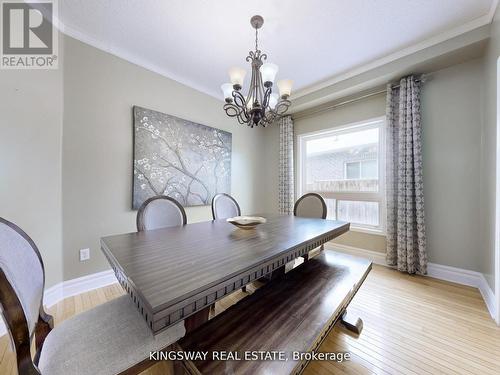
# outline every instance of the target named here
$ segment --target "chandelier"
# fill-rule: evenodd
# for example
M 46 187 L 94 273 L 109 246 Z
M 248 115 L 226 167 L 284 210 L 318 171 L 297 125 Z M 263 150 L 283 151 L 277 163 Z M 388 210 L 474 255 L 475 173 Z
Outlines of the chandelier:
M 261 16 L 257 15 L 251 18 L 250 22 L 255 31 L 255 51 L 250 51 L 246 61 L 251 63 L 251 77 L 249 90 L 246 96 L 241 93 L 246 72 L 243 68 L 230 68 L 229 73 L 231 83 L 226 83 L 221 86 L 224 96 L 225 104 L 223 108 L 228 116 L 232 117 L 236 117 L 240 124 L 246 124 L 252 128 L 260 125 L 265 127 L 273 122 L 284 114 L 288 109 L 291 103 L 288 99 L 291 92 L 292 80 L 282 80 L 277 82 L 279 94 L 272 92 L 274 81 L 278 70 L 278 66 L 272 63 L 262 63 L 267 59 L 267 55 L 261 52 L 258 48 L 258 30 L 262 27 L 264 20 Z

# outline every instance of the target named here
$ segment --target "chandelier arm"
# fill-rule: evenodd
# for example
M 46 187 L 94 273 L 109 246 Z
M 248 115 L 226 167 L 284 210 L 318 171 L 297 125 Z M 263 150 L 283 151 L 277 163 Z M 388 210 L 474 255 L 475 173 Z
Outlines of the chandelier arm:
M 226 103 L 223 108 L 228 116 L 231 117 L 235 117 L 240 116 L 241 109 L 237 106 L 231 103 Z
M 286 99 L 281 99 L 277 104 L 275 108 L 275 112 L 280 116 L 282 116 L 288 109 L 291 104 L 291 102 L 290 101 Z
M 267 87 L 269 88 L 266 88 L 263 101 L 263 109 L 267 108 L 269 104 L 269 99 L 272 92 L 272 87 Z
M 244 97 L 240 92 L 241 91 L 233 90 L 232 94 L 234 103 L 237 106 L 242 110 L 244 110 L 246 107 L 246 101 Z

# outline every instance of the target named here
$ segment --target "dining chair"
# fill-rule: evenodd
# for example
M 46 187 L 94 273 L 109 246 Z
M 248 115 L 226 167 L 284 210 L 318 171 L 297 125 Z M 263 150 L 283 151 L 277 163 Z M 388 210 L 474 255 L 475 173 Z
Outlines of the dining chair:
M 172 344 L 185 335 L 184 321 L 182 321 L 155 336 L 128 295 L 124 295 L 66 320 L 54 327 L 53 318 L 45 312 L 43 304 L 43 293 L 45 281 L 44 265 L 39 250 L 33 241 L 21 228 L 0 217 L 0 306 L 16 357 L 18 374 L 23 375 L 94 375 L 137 374 L 156 363 L 149 360 L 150 352 L 172 350 Z M 32 360 L 30 349 L 34 338 L 36 353 Z
M 167 196 L 155 196 L 148 199 L 142 204 L 137 213 L 137 218 L 136 222 L 138 231 L 142 231 L 170 227 L 186 225 L 187 219 L 185 211 L 181 204 L 176 200 Z
M 325 202 L 322 196 L 316 193 L 307 193 L 300 197 L 296 202 L 294 206 L 294 215 L 299 217 L 318 218 L 326 219 L 327 215 L 327 207 Z
M 214 196 L 212 200 L 211 206 L 212 210 L 212 215 L 214 220 L 221 219 L 225 219 L 241 215 L 241 210 L 239 205 L 235 199 L 231 195 L 224 193 L 219 193 Z M 241 288 L 242 292 L 247 292 L 246 285 Z
M 213 219 L 225 219 L 241 215 L 241 211 L 239 206 L 237 202 L 233 197 L 228 194 L 224 193 L 219 193 L 213 197 L 211 206 L 212 210 Z
M 294 209 L 294 216 L 312 218 L 317 218 L 326 219 L 327 215 L 327 206 L 322 196 L 316 193 L 307 193 L 302 196 L 295 202 Z M 304 255 L 304 260 L 307 261 L 309 257 L 309 253 Z M 324 245 L 320 245 L 320 250 L 324 250 Z

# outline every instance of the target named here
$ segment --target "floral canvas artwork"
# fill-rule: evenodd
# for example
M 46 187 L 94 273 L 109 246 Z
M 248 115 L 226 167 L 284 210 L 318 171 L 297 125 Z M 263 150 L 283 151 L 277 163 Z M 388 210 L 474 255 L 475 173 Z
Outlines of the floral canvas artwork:
M 174 198 L 184 206 L 209 205 L 214 195 L 221 192 L 230 193 L 231 179 L 231 159 L 232 137 L 231 133 L 144 108 L 134 106 L 134 159 L 133 182 L 133 208 L 138 209 L 145 200 L 155 195 L 165 195 Z

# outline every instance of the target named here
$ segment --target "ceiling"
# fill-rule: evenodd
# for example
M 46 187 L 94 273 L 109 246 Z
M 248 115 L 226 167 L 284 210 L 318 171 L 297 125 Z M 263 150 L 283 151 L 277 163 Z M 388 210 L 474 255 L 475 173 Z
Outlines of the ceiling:
M 245 61 L 248 51 L 254 47 L 254 32 L 249 23 L 250 17 L 255 14 L 263 15 L 265 22 L 259 34 L 260 48 L 268 54 L 268 61 L 276 63 L 280 69 L 277 77 L 294 79 L 294 91 L 296 95 L 311 91 L 317 83 L 357 69 L 376 60 L 389 57 L 402 49 L 414 46 L 440 34 L 454 36 L 467 27 L 487 18 L 496 5 L 497 0 L 252 0 L 60 0 L 60 20 L 62 29 L 66 34 L 213 96 L 221 98 L 220 85 L 228 81 L 227 70 L 232 66 L 250 67 Z

